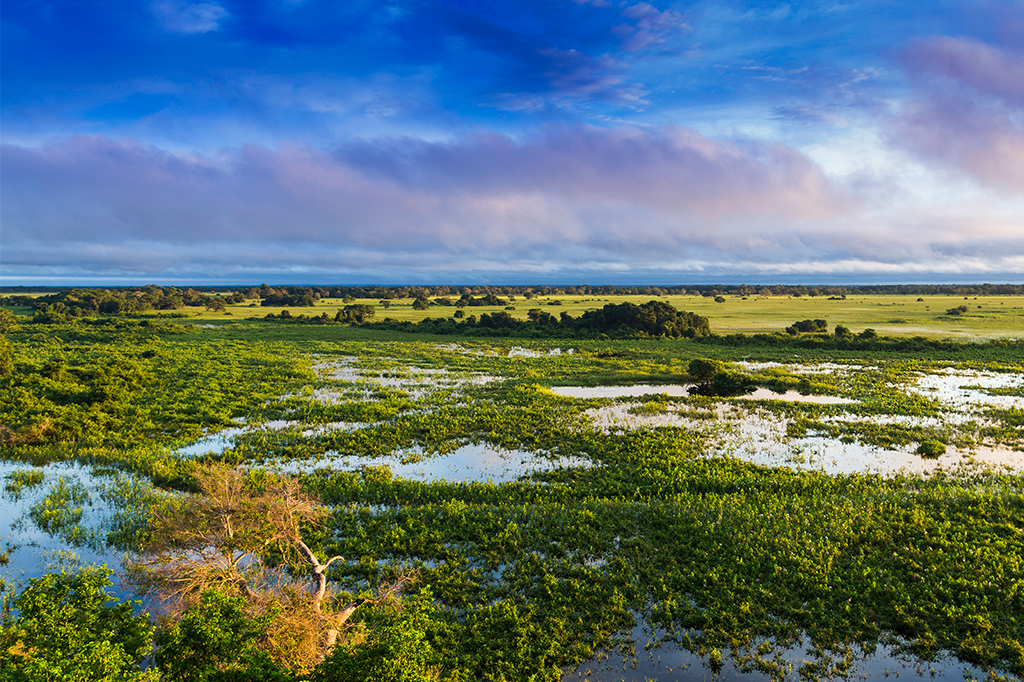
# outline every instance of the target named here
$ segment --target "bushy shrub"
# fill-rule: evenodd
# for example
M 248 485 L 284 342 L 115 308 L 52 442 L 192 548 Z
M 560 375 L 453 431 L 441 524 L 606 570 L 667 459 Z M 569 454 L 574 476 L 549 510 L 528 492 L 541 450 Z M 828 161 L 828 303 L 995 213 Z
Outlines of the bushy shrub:
M 924 458 L 929 459 L 937 458 L 946 452 L 946 444 L 940 441 L 934 440 L 927 440 L 920 443 L 919 447 L 917 449 L 917 453 Z

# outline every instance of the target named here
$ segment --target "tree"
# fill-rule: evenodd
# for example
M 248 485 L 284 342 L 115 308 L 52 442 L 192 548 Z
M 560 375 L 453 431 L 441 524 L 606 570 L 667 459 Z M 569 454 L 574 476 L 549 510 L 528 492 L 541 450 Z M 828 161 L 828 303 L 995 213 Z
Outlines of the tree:
M 336 313 L 334 320 L 338 322 L 362 324 L 367 321 L 375 315 L 375 309 L 373 306 L 364 304 L 354 304 L 352 305 L 347 305 Z
M 0 669 L 3 679 L 18 682 L 61 680 L 67 682 L 156 682 L 160 678 L 154 671 L 140 672 L 137 663 L 151 651 L 152 630 L 147 614 L 134 616 L 132 602 L 109 604 L 110 598 L 104 589 L 110 585 L 111 570 L 104 568 L 86 568 L 75 574 L 53 573 L 30 580 L 28 586 L 5 607 L 4 617 L 0 624 Z M 19 615 L 12 617 L 7 606 L 13 606 Z
M 367 615 L 368 624 L 375 636 L 370 640 L 350 647 L 337 647 L 310 676 L 311 682 L 335 682 L 342 679 L 348 682 L 435 682 L 440 676 L 439 655 L 431 646 L 425 634 L 430 627 L 436 608 L 432 603 L 430 589 L 426 588 L 420 594 L 397 605 L 390 604 L 372 608 Z
M 796 335 L 800 333 L 808 333 L 827 332 L 827 321 L 823 319 L 808 319 L 796 322 L 791 326 L 786 328 L 786 333 L 792 335 Z
M 306 671 L 315 666 L 337 644 L 342 628 L 360 606 L 392 600 L 412 578 L 406 574 L 380 592 L 375 599 L 359 598 L 337 603 L 328 589 L 327 569 L 344 558 L 336 555 L 323 562 L 303 538 L 302 529 L 324 525 L 328 510 L 302 491 L 295 479 L 273 475 L 247 476 L 242 470 L 225 465 L 212 465 L 196 469 L 194 477 L 199 493 L 154 513 L 151 545 L 130 568 L 135 581 L 158 596 L 173 612 L 201 605 L 203 594 L 212 590 L 245 600 L 244 610 L 251 619 L 272 615 L 259 646 L 277 663 L 291 670 Z M 295 576 L 304 572 L 309 578 Z
M 16 317 L 9 311 L 5 309 L 0 309 L 0 334 L 9 334 L 17 329 Z
M 429 307 L 429 300 L 424 296 L 419 296 L 413 302 L 412 306 L 414 310 L 427 310 Z
M 688 365 L 688 373 L 695 383 L 701 384 L 710 382 L 716 374 L 722 371 L 725 367 L 724 363 L 716 360 L 704 358 L 698 358 L 690 361 Z
M 13 376 L 15 372 L 15 367 L 11 350 L 10 344 L 4 336 L 0 335 L 0 378 L 5 377 Z

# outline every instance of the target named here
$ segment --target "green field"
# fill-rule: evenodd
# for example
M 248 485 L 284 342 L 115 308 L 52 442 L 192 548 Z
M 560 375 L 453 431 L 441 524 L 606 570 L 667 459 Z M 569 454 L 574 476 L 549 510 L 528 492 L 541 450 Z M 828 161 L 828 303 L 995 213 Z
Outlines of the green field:
M 666 296 L 657 297 L 679 309 L 693 312 L 709 318 L 713 332 L 721 334 L 780 332 L 798 319 L 825 319 L 831 328 L 842 324 L 858 332 L 869 327 L 884 335 L 955 339 L 1018 338 L 1024 335 L 1024 297 L 1014 296 L 956 297 L 938 296 L 861 295 L 841 300 L 828 300 L 823 297 L 727 297 L 723 304 L 702 296 Z M 614 296 L 574 298 L 567 296 L 541 296 L 528 300 L 520 296 L 508 304 L 516 308 L 509 313 L 519 319 L 526 319 L 529 309 L 538 308 L 558 316 L 563 310 L 576 317 L 586 311 L 599 308 L 609 303 L 631 302 L 639 305 L 651 300 L 651 296 Z M 431 306 L 427 311 L 413 310 L 413 298 L 391 300 L 389 308 L 383 309 L 379 300 L 357 299 L 353 303 L 376 306 L 375 321 L 388 317 L 401 321 L 419 321 L 426 317 L 451 317 L 458 308 L 451 306 Z M 228 315 L 201 310 L 194 311 L 200 319 L 234 319 L 280 313 L 286 307 L 259 307 L 247 303 L 227 306 Z M 332 315 L 347 304 L 340 300 L 324 299 L 312 307 L 287 307 L 293 315 Z M 504 311 L 506 306 L 482 306 L 462 309 L 466 315 Z M 966 304 L 970 311 L 957 315 L 945 315 L 946 311 Z
M 211 647 L 211 630 L 182 631 L 183 624 L 210 621 L 272 656 L 258 674 L 256 659 L 233 648 L 217 666 L 273 679 L 557 680 L 578 665 L 599 671 L 601 658 L 622 651 L 642 657 L 647 641 L 628 640 L 638 623 L 655 628 L 661 643 L 650 650 L 693 652 L 708 670 L 759 671 L 775 679 L 828 679 L 857 674 L 859 660 L 884 645 L 915 665 L 945 665 L 974 678 L 1024 675 L 1024 475 L 986 461 L 983 448 L 1000 449 L 1011 459 L 1024 448 L 1024 409 L 988 403 L 965 407 L 944 403 L 940 393 L 913 390 L 921 378 L 963 373 L 959 384 L 996 400 L 1024 398 L 1024 344 L 1000 340 L 1020 334 L 1022 298 L 861 296 L 840 300 L 763 297 L 713 299 L 665 296 L 672 305 L 708 316 L 716 333 L 780 331 L 797 320 L 820 318 L 855 330 L 897 328 L 904 334 L 955 339 L 961 343 L 895 346 L 885 339 L 842 350 L 783 335 L 781 341 L 693 339 L 488 339 L 418 334 L 369 326 L 309 325 L 247 319 L 283 309 L 231 305 L 228 315 L 197 310 L 41 325 L 19 316 L 0 343 L 0 457 L 11 470 L 4 480 L 9 513 L 59 551 L 136 555 L 164 530 L 153 520 L 187 499 L 203 504 L 197 483 L 212 464 L 244 466 L 254 500 L 278 472 L 327 505 L 327 525 L 300 528 L 317 557 L 344 556 L 329 571 L 332 610 L 354 598 L 370 599 L 401 575 L 415 575 L 398 606 L 389 602 L 357 609 L 328 661 L 311 665 L 280 644 L 282 633 L 308 632 L 294 599 L 262 612 L 251 601 L 214 619 L 201 603 L 161 628 L 186 661 Z M 558 386 L 667 385 L 689 381 L 690 361 L 701 358 L 722 361 L 726 372 L 777 393 L 845 398 L 845 404 L 660 393 L 629 397 L 564 398 Z M 830 461 L 807 448 L 813 438 L 921 467 L 881 475 L 865 469 L 830 470 Z M 26 626 L 7 620 L 0 665 L 26 665 L 28 653 L 61 649 L 44 631 L 30 648 Z M 750 417 L 777 425 L 779 455 L 769 462 L 743 451 L 739 424 Z M 519 317 L 533 307 L 573 314 L 643 296 L 510 302 Z M 416 312 L 407 298 L 377 315 L 410 320 L 454 312 L 446 306 Z M 13 530 L 3 557 L 14 566 L 37 550 Z M 346 303 L 327 300 L 307 309 L 289 308 L 293 316 L 332 314 Z M 938 443 L 952 453 L 933 461 L 915 453 L 924 443 Z M 272 567 L 295 558 L 276 550 L 252 554 Z M 164 659 L 152 672 L 174 680 L 181 667 Z M 309 567 L 295 566 L 291 579 L 309 581 Z M 25 588 L 24 581 L 7 575 L 8 593 Z M 82 466 L 78 484 L 61 461 Z M 795 666 L 785 655 L 810 643 Z M 971 308 L 955 318 L 942 313 L 965 303 Z M 466 315 L 504 309 L 474 307 Z M 596 671 L 593 680 L 621 679 Z

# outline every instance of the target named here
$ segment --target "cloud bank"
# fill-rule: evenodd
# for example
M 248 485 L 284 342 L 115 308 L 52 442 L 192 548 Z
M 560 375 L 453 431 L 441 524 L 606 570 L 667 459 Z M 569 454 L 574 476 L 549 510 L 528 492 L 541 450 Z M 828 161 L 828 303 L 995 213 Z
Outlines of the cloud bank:
M 964 234 L 958 226 L 887 225 L 850 231 L 851 224 L 863 223 L 863 197 L 829 180 L 808 157 L 785 145 L 748 140 L 716 140 L 678 126 L 651 129 L 566 126 L 518 140 L 491 132 L 443 143 L 397 138 L 352 143 L 328 152 L 298 144 L 272 149 L 254 144 L 207 155 L 173 153 L 137 142 L 79 135 L 35 148 L 10 145 L 3 147 L 3 210 L 5 262 L 18 269 L 62 262 L 83 270 L 159 272 L 188 269 L 270 269 L 443 271 L 450 268 L 497 271 L 589 268 L 644 272 L 739 267 L 752 271 L 791 271 L 790 261 L 811 272 L 831 263 L 856 271 L 868 263 L 897 263 L 962 255 Z M 977 231 L 970 244 L 981 250 L 1007 236 L 1000 228 Z M 1015 256 L 1001 243 L 1002 258 Z

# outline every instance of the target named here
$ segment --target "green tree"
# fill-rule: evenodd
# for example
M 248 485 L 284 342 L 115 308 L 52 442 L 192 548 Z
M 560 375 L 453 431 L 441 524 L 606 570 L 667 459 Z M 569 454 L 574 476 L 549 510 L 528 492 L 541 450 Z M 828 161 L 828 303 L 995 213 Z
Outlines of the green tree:
M 429 682 L 438 680 L 441 673 L 439 656 L 425 637 L 435 610 L 429 588 L 424 588 L 419 594 L 400 603 L 391 602 L 371 607 L 363 623 L 374 634 L 364 642 L 352 646 L 335 648 L 310 676 L 311 682 Z
M 74 574 L 54 573 L 30 580 L 29 585 L 5 606 L 5 613 L 0 630 L 0 668 L 2 679 L 14 682 L 29 682 L 59 680 L 63 682 L 155 682 L 160 678 L 154 671 L 140 672 L 137 663 L 151 651 L 152 629 L 146 614 L 134 616 L 132 602 L 111 603 L 105 588 L 111 585 L 111 571 L 105 567 L 84 569 Z M 11 616 L 10 606 L 16 610 L 17 616 Z
M 690 361 L 688 368 L 688 374 L 695 383 L 709 383 L 714 377 L 714 376 L 723 370 L 725 366 L 722 362 L 716 360 L 705 358 L 698 358 Z
M 835 337 L 843 339 L 849 339 L 854 336 L 852 331 L 847 327 L 843 325 L 836 325 L 834 332 Z
M 14 363 L 10 345 L 5 337 L 0 336 L 0 377 L 9 377 L 13 375 L 15 371 Z

